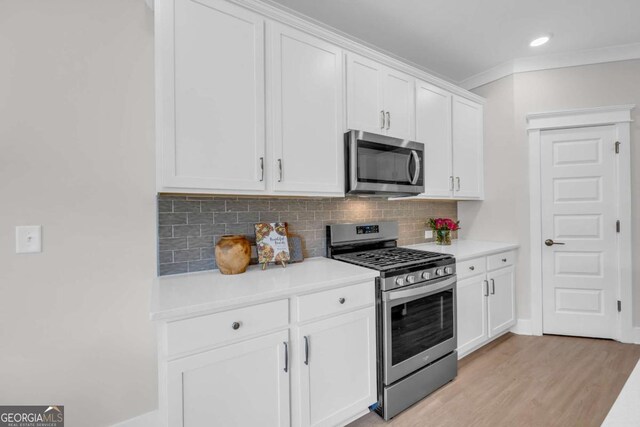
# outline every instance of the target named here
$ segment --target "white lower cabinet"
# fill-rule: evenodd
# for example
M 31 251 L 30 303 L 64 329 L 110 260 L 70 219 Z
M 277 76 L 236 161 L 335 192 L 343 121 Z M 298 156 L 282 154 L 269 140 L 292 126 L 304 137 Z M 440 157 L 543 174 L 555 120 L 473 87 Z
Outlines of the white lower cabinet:
M 168 425 L 190 427 L 213 426 L 290 426 L 290 386 L 287 347 L 290 343 L 288 330 L 277 333 L 168 362 L 167 372 L 168 412 Z
M 300 414 L 302 426 L 333 426 L 351 418 L 364 410 L 376 400 L 375 317 L 375 308 L 371 307 L 336 317 L 314 322 L 298 328 L 297 338 L 300 357 L 296 365 L 300 373 Z
M 367 412 L 369 406 L 377 401 L 376 360 L 375 285 L 368 281 L 342 287 L 229 310 L 159 323 L 159 371 L 160 411 L 163 427 L 236 426 L 330 426 L 343 425 Z
M 515 307 L 515 271 L 513 265 L 516 252 L 511 251 L 490 256 L 476 258 L 457 263 L 457 272 L 459 280 L 457 286 L 458 354 L 461 358 L 477 349 L 508 330 L 516 324 Z M 498 264 L 493 260 L 499 260 L 503 265 Z

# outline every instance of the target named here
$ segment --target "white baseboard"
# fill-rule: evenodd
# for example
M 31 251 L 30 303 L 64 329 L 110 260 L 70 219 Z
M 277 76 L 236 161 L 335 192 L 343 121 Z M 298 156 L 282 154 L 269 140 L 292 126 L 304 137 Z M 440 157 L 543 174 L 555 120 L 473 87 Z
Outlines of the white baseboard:
M 112 427 L 156 427 L 160 425 L 158 420 L 159 414 L 157 410 L 155 410 L 135 417 L 121 422 L 113 425 Z
M 533 335 L 532 328 L 532 320 L 530 319 L 518 319 L 516 324 L 511 330 L 512 333 L 520 335 Z
M 640 344 L 640 327 L 634 327 L 633 330 L 633 342 L 636 344 Z

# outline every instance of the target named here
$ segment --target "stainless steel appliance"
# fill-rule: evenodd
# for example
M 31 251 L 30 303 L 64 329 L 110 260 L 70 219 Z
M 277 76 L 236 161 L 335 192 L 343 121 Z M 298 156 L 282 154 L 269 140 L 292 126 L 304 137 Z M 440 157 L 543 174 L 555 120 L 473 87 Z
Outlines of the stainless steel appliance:
M 376 410 L 386 421 L 455 378 L 457 374 L 456 289 L 455 259 L 450 255 L 397 247 L 398 227 L 397 222 L 378 222 L 362 224 L 340 224 L 327 226 L 327 257 L 380 271 L 380 276 L 376 278 L 378 350 L 378 406 Z
M 405 140 L 359 131 L 352 131 L 345 133 L 345 166 L 346 174 L 345 181 L 347 194 L 386 196 L 413 196 L 424 192 L 424 172 L 423 167 L 424 147 L 422 143 Z

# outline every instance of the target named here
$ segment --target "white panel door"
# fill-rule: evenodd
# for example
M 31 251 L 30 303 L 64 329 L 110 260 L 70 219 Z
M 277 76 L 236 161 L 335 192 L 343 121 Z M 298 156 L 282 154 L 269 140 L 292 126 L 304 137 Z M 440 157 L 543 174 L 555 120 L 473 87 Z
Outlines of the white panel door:
M 453 95 L 452 116 L 453 166 L 454 181 L 454 198 L 480 198 L 484 197 L 483 170 L 483 106 L 472 101 Z
M 487 279 L 489 288 L 488 305 L 488 319 L 489 337 L 493 337 L 503 332 L 508 330 L 516 323 L 515 306 L 515 280 L 514 267 L 508 267 L 487 273 Z
M 169 426 L 177 427 L 228 426 L 288 426 L 290 422 L 289 400 L 290 393 L 288 357 L 286 353 L 289 340 L 288 330 L 270 335 L 168 362 L 168 376 Z
M 487 286 L 484 273 L 477 276 L 462 280 L 457 283 L 457 329 L 458 351 L 459 356 L 463 356 L 482 344 L 488 339 L 487 318 Z M 483 258 L 481 262 L 485 262 Z
M 429 197 L 447 198 L 452 196 L 452 157 L 451 134 L 451 93 L 425 82 L 416 81 L 416 140 L 425 144 L 425 153 L 424 168 L 425 190 L 423 195 Z
M 608 338 L 613 338 L 617 319 L 618 254 L 617 249 L 616 222 L 617 191 L 615 165 L 615 130 L 613 126 L 543 131 L 541 135 L 541 153 L 542 241 L 549 239 L 556 244 L 542 246 L 543 288 L 543 333 Z
M 414 101 L 415 91 L 415 79 L 408 75 L 389 68 L 385 68 L 383 76 L 384 98 L 384 104 L 386 123 L 385 127 L 387 135 L 398 138 L 410 140 L 415 140 L 415 105 Z
M 166 120 L 175 122 L 173 131 L 169 125 L 163 133 L 161 161 L 162 167 L 161 179 L 163 187 L 220 190 L 261 190 L 265 188 L 261 165 L 265 148 L 264 20 L 258 15 L 223 0 L 175 0 L 174 17 L 174 29 L 173 56 L 173 77 L 168 69 L 159 84 L 165 85 L 163 92 L 166 99 L 162 101 L 166 108 Z M 176 106 L 173 115 L 167 103 Z
M 377 400 L 376 389 L 376 367 L 375 308 L 371 307 L 321 321 L 315 322 L 299 328 L 297 336 L 299 356 L 296 365 L 300 371 L 300 410 L 302 426 L 328 426 L 343 425 L 345 421 L 364 411 Z
M 273 186 L 275 191 L 292 192 L 344 194 L 343 94 L 342 53 L 340 48 L 304 33 L 282 25 L 273 24 L 270 38 L 272 57 L 270 62 L 272 67 L 271 79 L 272 83 L 273 105 L 271 120 L 273 124 Z
M 386 133 L 384 123 L 384 107 L 383 103 L 382 74 L 383 66 L 377 62 L 352 54 L 347 54 L 347 128 L 355 130 L 360 130 L 380 134 Z

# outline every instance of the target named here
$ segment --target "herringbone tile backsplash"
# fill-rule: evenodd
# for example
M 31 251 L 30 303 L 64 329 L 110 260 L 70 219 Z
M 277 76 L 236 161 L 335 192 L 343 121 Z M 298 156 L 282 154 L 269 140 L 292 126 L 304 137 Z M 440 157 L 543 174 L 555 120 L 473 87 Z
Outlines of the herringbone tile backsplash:
M 442 217 L 457 218 L 457 204 L 452 201 L 401 200 L 393 201 L 382 199 L 350 198 L 337 199 L 299 198 L 251 198 L 235 197 L 158 195 L 158 275 L 167 275 L 215 269 L 214 247 L 220 235 L 237 234 L 246 235 L 251 241 L 255 241 L 253 224 L 257 222 L 288 222 L 289 234 L 301 236 L 304 257 L 325 256 L 326 224 L 358 222 L 377 220 L 396 220 L 399 224 L 399 245 L 405 245 L 421 243 L 431 240 L 424 239 L 425 223 L 429 217 Z

